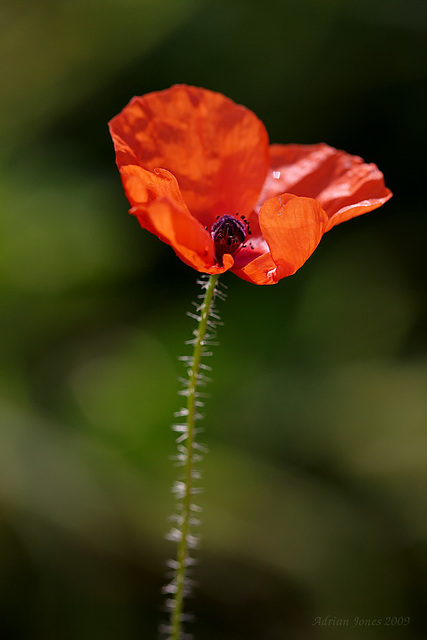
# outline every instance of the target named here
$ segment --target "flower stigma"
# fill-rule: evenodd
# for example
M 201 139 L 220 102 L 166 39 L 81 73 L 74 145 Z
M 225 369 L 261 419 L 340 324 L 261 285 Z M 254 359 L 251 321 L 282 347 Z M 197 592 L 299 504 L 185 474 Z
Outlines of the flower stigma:
M 251 233 L 246 219 L 242 214 L 241 220 L 231 215 L 226 214 L 218 217 L 211 228 L 211 234 L 215 247 L 215 256 L 218 263 L 221 267 L 223 264 L 223 258 L 224 254 L 230 254 L 233 256 L 239 251 L 246 239 L 247 235 Z

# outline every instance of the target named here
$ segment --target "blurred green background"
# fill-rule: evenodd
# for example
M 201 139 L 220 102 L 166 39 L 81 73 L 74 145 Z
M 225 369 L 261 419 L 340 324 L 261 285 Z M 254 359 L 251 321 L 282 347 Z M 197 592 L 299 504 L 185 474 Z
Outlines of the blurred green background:
M 0 638 L 7 640 L 129 640 L 157 638 L 166 560 L 174 551 L 164 537 L 174 505 L 170 489 L 175 473 L 168 456 L 173 453 L 172 414 L 178 407 L 178 360 L 194 325 L 185 314 L 198 292 L 195 273 L 129 216 L 106 124 L 133 96 L 182 82 L 218 90 L 255 111 L 266 125 L 272 142 L 327 142 L 378 164 L 395 196 L 384 208 L 340 226 L 326 236 L 310 261 L 294 276 L 273 287 L 256 287 L 226 273 L 229 297 L 221 307 L 223 319 L 207 409 L 204 511 L 194 630 L 197 640 L 424 638 L 427 573 L 427 416 L 425 147 L 426 141 L 427 6 L 423 0 L 270 0 L 104 0 L 3 0 L 0 6 L 1 379 L 0 384 Z M 333 619 L 350 621 L 346 627 L 333 627 Z M 367 622 L 352 628 L 355 617 Z M 380 626 L 365 627 L 380 618 Z

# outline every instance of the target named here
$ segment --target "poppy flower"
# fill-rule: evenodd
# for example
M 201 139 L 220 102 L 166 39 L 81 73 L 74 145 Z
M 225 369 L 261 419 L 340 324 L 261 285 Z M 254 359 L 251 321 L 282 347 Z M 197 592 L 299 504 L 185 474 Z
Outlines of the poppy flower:
M 116 153 L 116 159 L 126 194 L 131 206 L 130 213 L 136 216 L 141 226 L 169 244 L 183 261 L 198 271 L 213 274 L 230 270 L 240 277 L 256 284 L 273 284 L 297 271 L 315 250 L 323 234 L 337 224 L 377 208 L 393 195 L 385 186 L 383 176 L 375 164 L 365 164 L 361 158 L 333 148 L 324 143 L 309 145 L 270 145 L 265 127 L 254 113 L 219 93 L 186 85 L 176 85 L 168 89 L 134 98 L 109 124 Z

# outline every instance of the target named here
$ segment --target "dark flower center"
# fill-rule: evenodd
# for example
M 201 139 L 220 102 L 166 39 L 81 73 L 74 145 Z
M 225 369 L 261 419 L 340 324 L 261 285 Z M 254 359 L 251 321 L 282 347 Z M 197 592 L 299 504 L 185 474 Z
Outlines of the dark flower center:
M 229 215 L 224 215 L 218 218 L 211 228 L 211 235 L 213 239 L 215 247 L 215 255 L 218 263 L 221 267 L 223 263 L 223 255 L 227 253 L 233 255 L 235 255 L 245 241 L 248 231 L 246 219 L 242 217 L 244 221 L 240 220 L 233 216 Z

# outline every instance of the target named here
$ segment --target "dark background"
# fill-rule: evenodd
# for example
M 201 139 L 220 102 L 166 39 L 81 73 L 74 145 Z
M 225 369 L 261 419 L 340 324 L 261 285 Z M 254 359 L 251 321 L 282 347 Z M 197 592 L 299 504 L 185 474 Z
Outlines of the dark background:
M 425 195 L 427 6 L 423 0 L 308 0 L 257 2 L 250 0 L 3 1 L 0 7 L 0 197 L 1 394 L 0 420 L 0 637 L 9 640 L 133 640 L 157 638 L 166 562 L 174 550 L 164 539 L 173 505 L 170 488 L 175 472 L 168 457 L 173 453 L 172 414 L 179 406 L 177 377 L 183 373 L 177 360 L 193 327 L 185 313 L 197 293 L 196 274 L 128 215 L 106 123 L 134 96 L 181 82 L 218 90 L 255 111 L 267 127 L 272 142 L 329 143 L 378 164 L 395 196 L 385 207 L 333 229 L 298 274 L 272 287 L 257 287 L 226 273 L 229 300 L 220 305 L 223 318 L 206 415 L 204 440 L 211 450 L 204 464 L 203 522 L 194 631 L 198 640 L 272 640 L 380 638 L 424 639 L 427 565 L 427 372 L 425 279 L 426 229 Z

